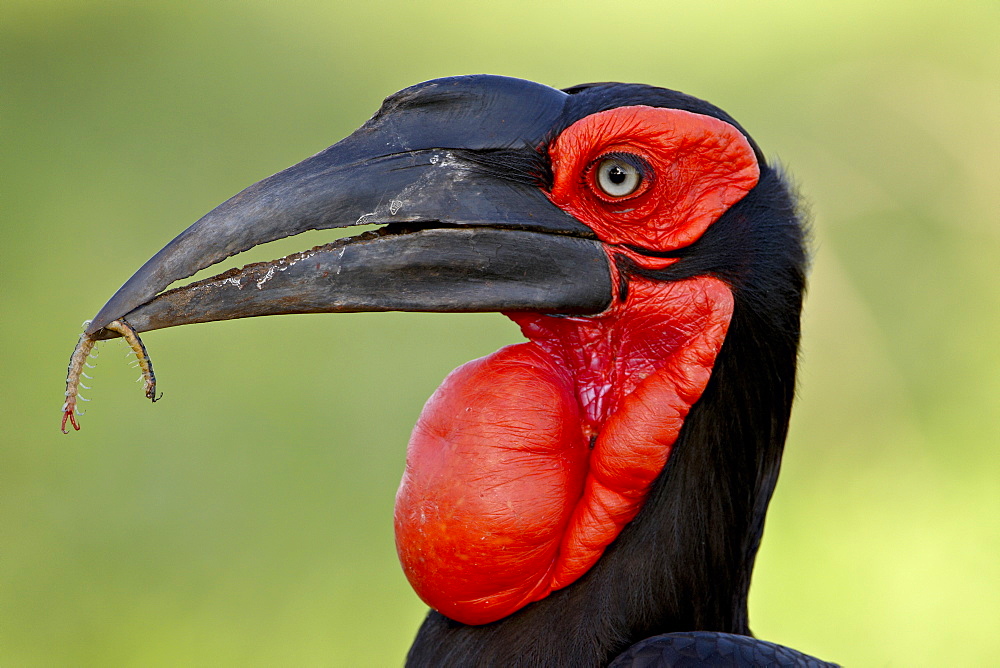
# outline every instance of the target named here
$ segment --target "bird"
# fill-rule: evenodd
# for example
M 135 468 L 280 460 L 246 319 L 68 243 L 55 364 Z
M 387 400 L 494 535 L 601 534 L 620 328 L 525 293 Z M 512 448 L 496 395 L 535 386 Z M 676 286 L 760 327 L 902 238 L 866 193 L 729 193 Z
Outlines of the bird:
M 684 93 L 644 84 L 594 83 L 563 89 L 498 75 L 465 75 L 425 81 L 388 96 L 372 118 L 342 141 L 235 194 L 185 230 L 136 271 L 90 322 L 84 335 L 96 339 L 118 336 L 108 325 L 125 320 L 136 333 L 191 323 L 290 313 L 378 311 L 501 312 L 517 323 L 526 339 L 456 368 L 428 400 L 412 433 L 394 514 L 397 554 L 414 591 L 431 607 L 406 658 L 410 666 L 834 665 L 751 636 L 746 600 L 768 505 L 776 484 L 792 406 L 808 258 L 805 225 L 793 187 L 739 123 L 720 108 Z M 357 225 L 378 227 L 269 262 L 260 262 L 167 291 L 171 284 L 259 244 L 304 232 Z

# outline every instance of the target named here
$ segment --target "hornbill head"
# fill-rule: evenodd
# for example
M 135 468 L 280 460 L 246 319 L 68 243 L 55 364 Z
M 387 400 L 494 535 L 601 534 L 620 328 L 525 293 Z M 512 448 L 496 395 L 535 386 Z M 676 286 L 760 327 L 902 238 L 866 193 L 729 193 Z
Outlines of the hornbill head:
M 502 76 L 466 76 L 428 81 L 391 95 L 367 123 L 337 144 L 242 191 L 184 231 L 141 267 L 96 315 L 86 333 L 96 339 L 118 335 L 105 327 L 123 317 L 138 332 L 184 324 L 271 314 L 399 310 L 452 312 L 501 311 L 517 321 L 528 340 L 454 370 L 426 405 L 410 441 L 395 517 L 398 555 L 414 589 L 432 608 L 409 658 L 432 666 L 476 656 L 485 664 L 602 665 L 638 639 L 673 631 L 712 631 L 747 634 L 746 597 L 765 512 L 776 478 L 792 400 L 803 278 L 802 232 L 788 189 L 740 125 L 717 107 L 678 92 L 641 85 L 606 83 L 561 90 Z M 256 245 L 310 230 L 375 224 L 379 229 L 164 292 L 170 284 Z

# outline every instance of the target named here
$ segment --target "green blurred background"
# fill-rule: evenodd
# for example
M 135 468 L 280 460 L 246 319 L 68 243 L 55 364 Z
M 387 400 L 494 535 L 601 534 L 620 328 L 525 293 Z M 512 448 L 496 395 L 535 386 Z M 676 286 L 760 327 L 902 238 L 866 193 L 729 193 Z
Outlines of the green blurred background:
M 1000 6 L 995 2 L 501 2 L 238 2 L 5 0 L 0 15 L 0 222 L 2 367 L 0 376 L 0 666 L 399 665 L 424 611 L 396 565 L 390 516 L 408 434 L 424 400 L 451 368 L 520 338 L 504 317 L 398 314 L 299 316 L 200 325 L 146 336 L 166 399 L 154 407 L 142 398 L 120 341 L 104 344 L 83 432 L 64 437 L 57 431 L 65 365 L 81 326 L 144 260 L 200 215 L 245 186 L 327 146 L 362 124 L 386 95 L 418 81 L 453 74 L 487 72 L 523 77 L 559 87 L 595 80 L 639 81 L 679 89 L 713 101 L 733 114 L 794 175 L 814 216 L 814 266 L 806 311 L 799 400 L 751 594 L 751 623 L 759 636 L 853 666 L 987 665 L 1000 653 L 1000 345 L 1000 182 Z M 312 233 L 249 253 L 244 261 L 268 259 L 329 240 L 329 233 Z

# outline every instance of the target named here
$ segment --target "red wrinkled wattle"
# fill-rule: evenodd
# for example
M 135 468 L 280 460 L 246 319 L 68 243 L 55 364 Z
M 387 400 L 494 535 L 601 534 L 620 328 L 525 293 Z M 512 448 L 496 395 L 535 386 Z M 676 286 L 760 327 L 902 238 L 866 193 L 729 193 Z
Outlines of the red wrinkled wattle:
M 601 318 L 556 318 L 534 315 L 512 315 L 532 341 L 508 347 L 456 369 L 428 401 L 411 437 L 395 515 L 397 547 L 405 573 L 421 599 L 444 615 L 470 625 L 495 621 L 581 577 L 639 510 L 653 480 L 661 471 L 691 405 L 701 396 L 727 329 L 733 305 L 730 289 L 715 278 L 697 278 L 675 283 L 633 282 L 629 301 Z
M 406 468 L 396 502 L 395 516 L 397 549 L 409 582 L 426 603 L 449 617 L 474 625 L 493 621 L 545 595 L 558 561 L 558 550 L 576 498 L 582 493 L 589 447 L 579 428 L 579 414 L 568 373 L 554 366 L 537 346 L 527 343 L 508 347 L 454 370 L 427 403 L 411 437 Z
M 662 471 L 690 408 L 704 391 L 733 313 L 733 294 L 722 281 L 706 276 L 671 282 L 629 277 L 627 298 L 596 318 L 562 318 L 530 314 L 511 314 L 529 340 L 456 368 L 427 402 L 409 442 L 406 468 L 396 501 L 395 522 L 398 555 L 412 587 L 427 604 L 450 618 L 472 625 L 496 621 L 580 578 L 639 511 L 655 478 Z M 760 172 L 752 148 L 736 128 L 716 119 L 679 110 L 634 106 L 596 113 L 571 125 L 549 147 L 555 177 L 549 199 L 595 231 L 612 259 L 619 254 L 650 270 L 662 269 L 677 260 L 642 254 L 642 249 L 665 252 L 690 244 L 756 184 Z M 632 196 L 617 200 L 596 194 L 587 170 L 593 161 L 610 152 L 638 153 L 653 169 L 655 177 Z

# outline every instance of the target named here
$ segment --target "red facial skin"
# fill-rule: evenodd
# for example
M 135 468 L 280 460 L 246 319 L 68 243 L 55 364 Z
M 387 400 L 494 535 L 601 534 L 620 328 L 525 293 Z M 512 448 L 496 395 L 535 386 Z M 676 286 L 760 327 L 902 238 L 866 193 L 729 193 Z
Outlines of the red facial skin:
M 412 434 L 395 513 L 397 548 L 406 575 L 421 599 L 446 616 L 469 625 L 496 621 L 582 577 L 638 511 L 667 460 L 689 410 L 703 393 L 733 312 L 733 295 L 725 283 L 709 276 L 670 282 L 630 277 L 627 296 L 598 316 L 561 318 L 534 314 L 510 314 L 529 340 L 456 368 L 429 399 Z M 676 260 L 648 256 L 622 245 L 667 252 L 690 244 L 756 184 L 760 172 L 751 146 L 733 126 L 710 117 L 677 110 L 637 106 L 619 108 L 588 116 L 564 131 L 549 148 L 555 177 L 549 199 L 595 231 L 611 257 L 621 253 L 648 269 L 663 268 Z M 651 168 L 633 194 L 612 198 L 598 187 L 594 172 L 604 155 L 626 153 L 638 156 Z

